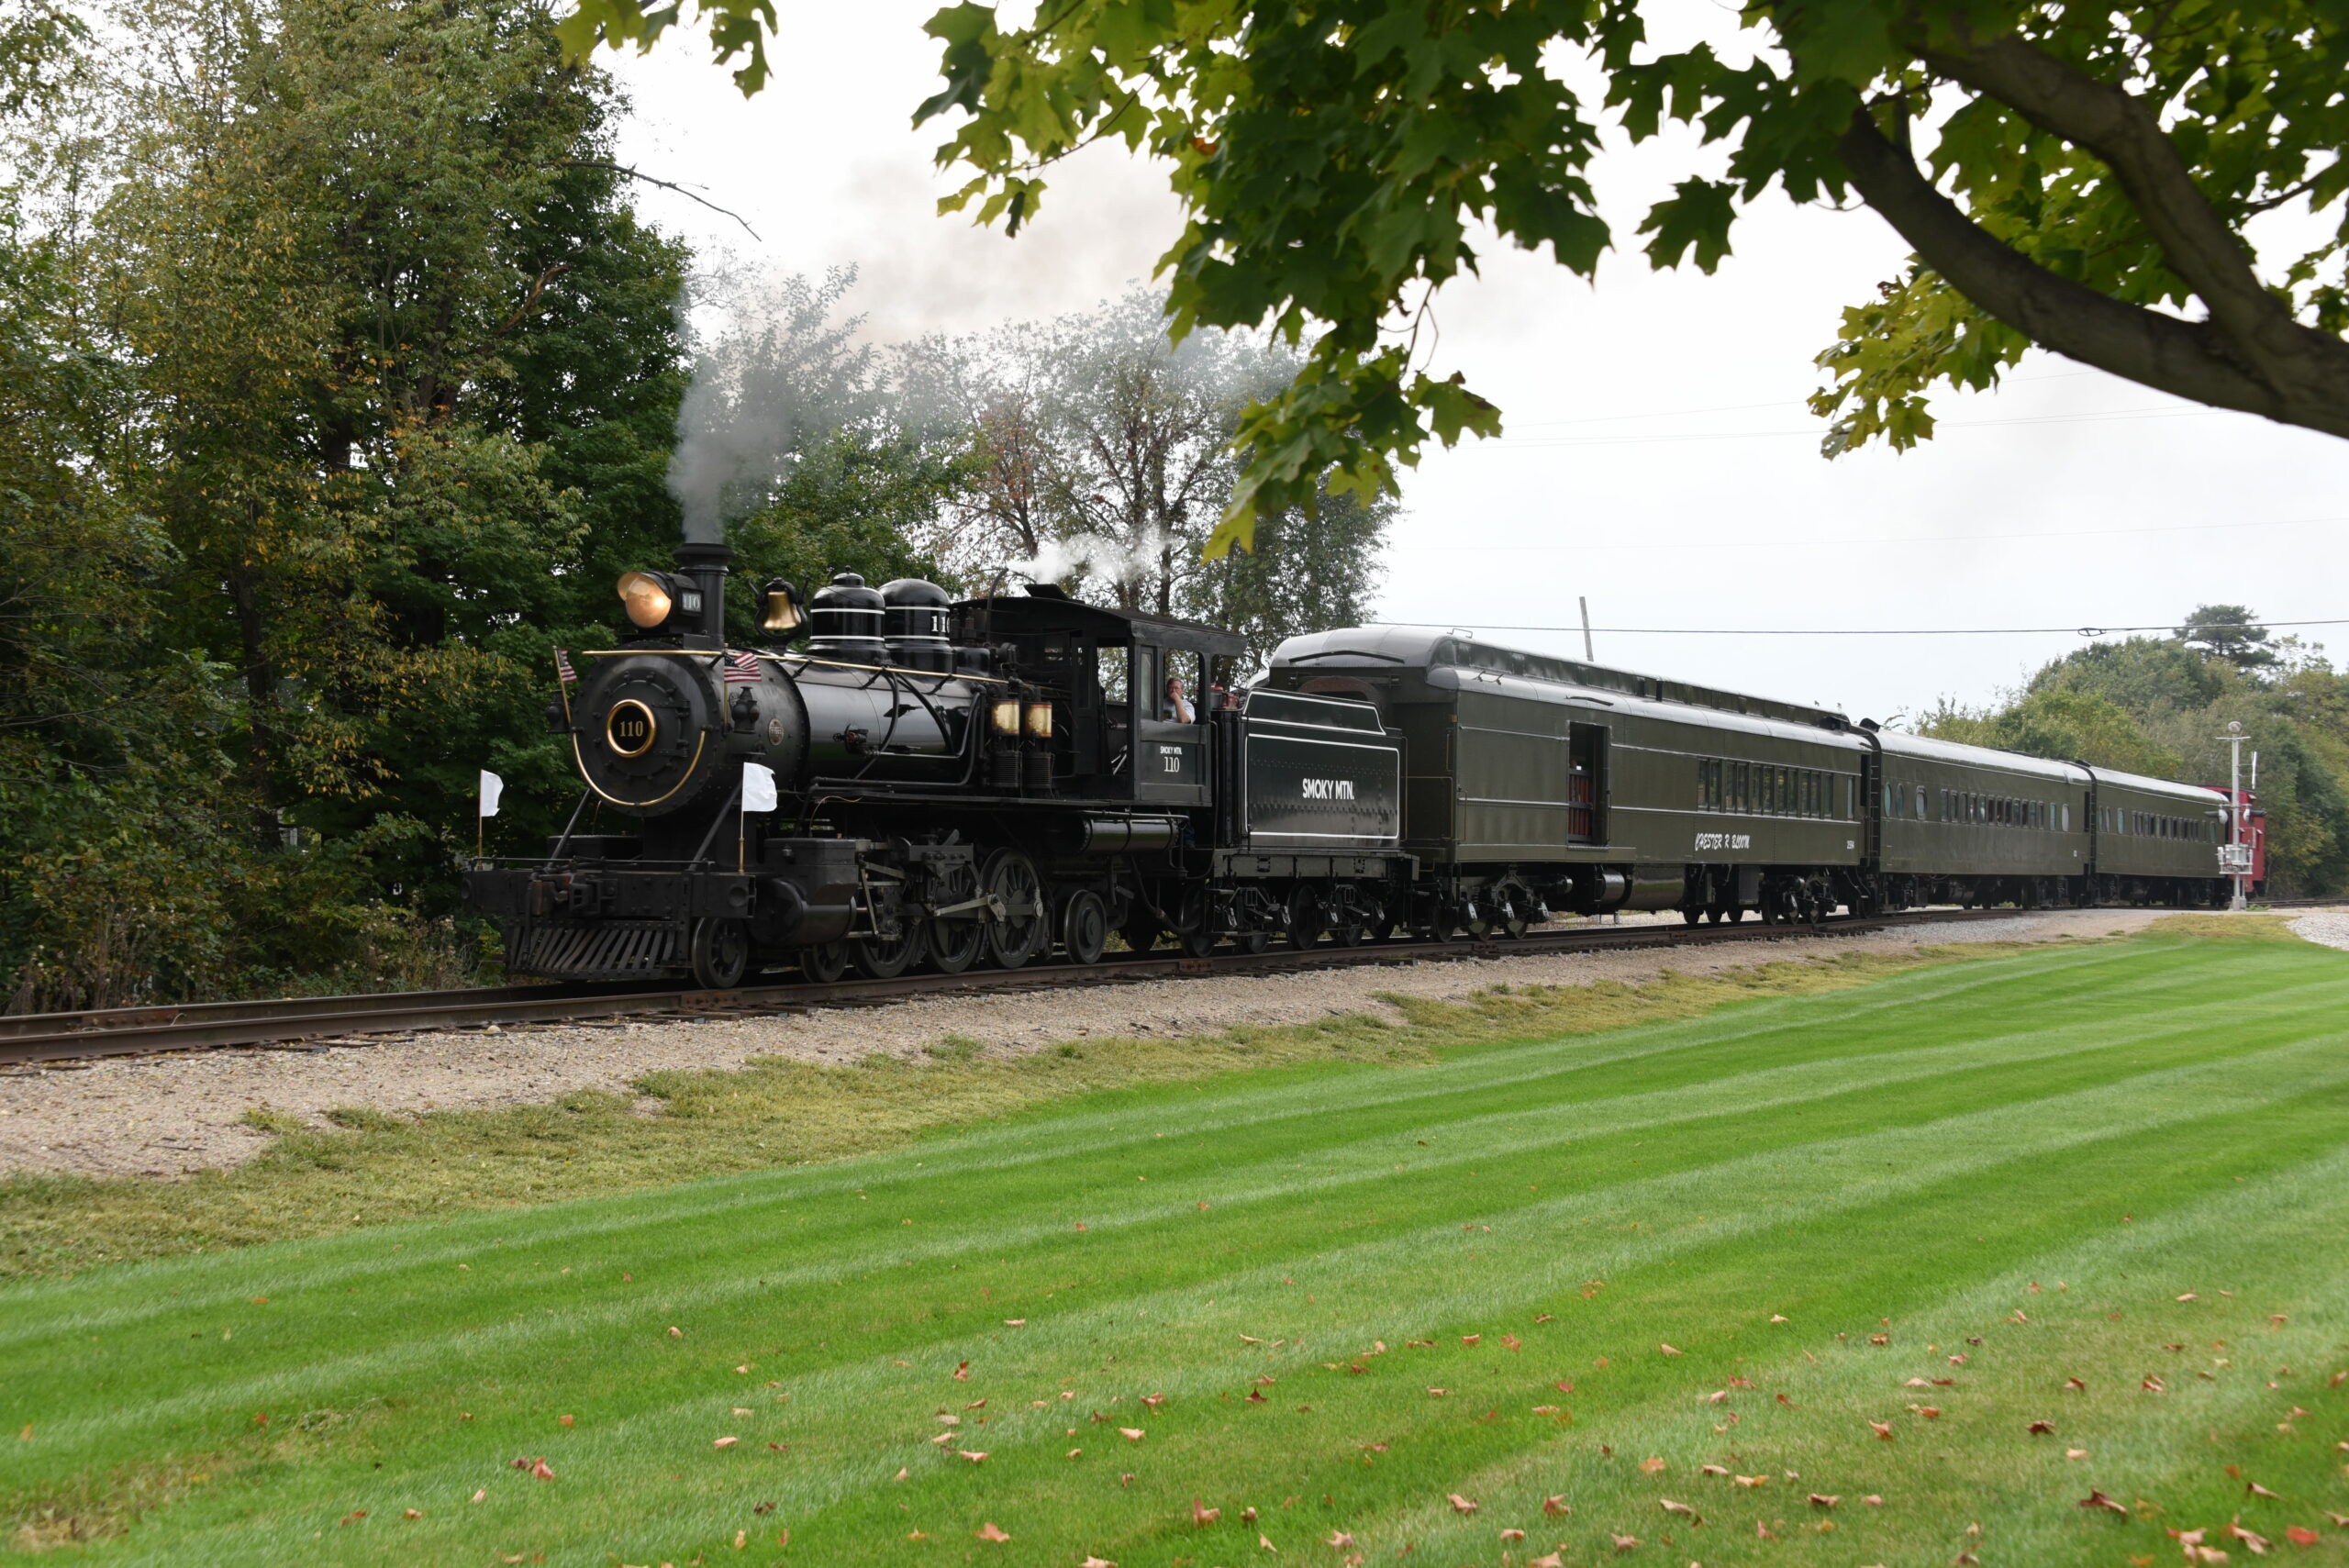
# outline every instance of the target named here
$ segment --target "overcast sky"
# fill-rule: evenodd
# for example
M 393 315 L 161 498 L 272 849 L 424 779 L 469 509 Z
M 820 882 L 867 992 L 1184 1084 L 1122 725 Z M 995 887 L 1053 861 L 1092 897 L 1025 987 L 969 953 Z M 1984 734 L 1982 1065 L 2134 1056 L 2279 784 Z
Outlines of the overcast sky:
M 2200 602 L 2243 602 L 2277 621 L 2349 617 L 2349 442 L 2201 408 L 2052 357 L 2035 355 L 1997 395 L 1938 398 L 1942 434 L 1919 451 L 1820 458 L 1820 424 L 1801 407 L 1843 308 L 1897 272 L 1906 250 L 1880 218 L 1771 200 L 1746 217 L 1720 272 L 1653 274 L 1628 243 L 1586 284 L 1542 256 L 1488 246 L 1482 272 L 1440 295 L 1438 374 L 1456 371 L 1504 409 L 1508 436 L 1433 456 L 1404 479 L 1404 511 L 1387 551 L 1380 618 L 1471 628 L 1571 626 L 1587 595 L 1602 662 L 1885 717 L 1950 698 L 1982 703 L 2082 640 L 2071 632 L 1996 637 L 1754 637 L 1645 635 L 1607 628 L 2082 628 L 2168 624 Z M 696 185 L 757 231 L 668 193 L 640 186 L 641 211 L 707 252 L 796 272 L 857 266 L 853 304 L 878 337 L 965 330 L 1085 308 L 1144 279 L 1177 229 L 1162 176 L 1113 149 L 1091 150 L 1055 176 L 1041 217 L 1014 240 L 933 213 L 936 195 L 958 183 L 932 171 L 937 131 L 910 129 L 911 109 L 935 88 L 936 48 L 919 31 L 933 0 L 818 6 L 784 5 L 785 38 L 768 89 L 746 103 L 694 39 L 676 35 L 646 58 L 605 56 L 634 99 L 623 155 L 651 175 Z M 1682 142 L 1617 152 L 1599 172 L 1607 214 L 1626 240 L 1649 200 L 1702 156 Z M 1578 653 L 1581 634 L 1494 630 L 1492 640 Z M 2347 626 L 2303 633 L 2349 650 Z

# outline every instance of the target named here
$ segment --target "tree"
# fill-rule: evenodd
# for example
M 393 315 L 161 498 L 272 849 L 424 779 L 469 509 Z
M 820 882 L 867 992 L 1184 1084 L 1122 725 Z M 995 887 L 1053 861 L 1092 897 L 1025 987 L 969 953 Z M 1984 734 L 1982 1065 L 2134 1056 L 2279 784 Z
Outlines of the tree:
M 173 596 L 181 639 L 238 672 L 237 723 L 256 843 L 299 830 L 361 852 L 383 888 L 424 889 L 436 911 L 454 907 L 454 855 L 470 841 L 474 771 L 486 762 L 539 784 L 565 765 L 543 733 L 553 633 L 579 627 L 584 499 L 569 483 L 620 477 L 596 503 L 642 502 L 682 384 L 669 310 L 682 255 L 628 215 L 610 149 L 610 84 L 562 61 L 542 0 L 461 0 L 423 7 L 351 0 L 235 0 L 196 19 L 160 3 L 143 15 L 120 94 L 128 153 L 99 221 L 111 254 L 106 302 L 125 357 L 138 366 L 143 408 L 120 476 L 138 505 L 161 520 L 185 563 Z M 544 826 L 525 786 L 507 832 Z
M 1254 558 L 1206 564 L 1199 550 L 1224 515 L 1241 473 L 1231 445 L 1246 406 L 1286 384 L 1297 366 L 1297 355 L 1253 334 L 1207 330 L 1170 342 L 1160 292 L 1140 289 L 1098 309 L 961 339 L 930 339 L 904 356 L 905 395 L 965 433 L 976 481 L 952 509 L 938 548 L 974 587 L 1023 575 L 1084 589 L 1127 609 L 1208 619 L 1244 631 L 1258 660 L 1286 635 L 1361 618 L 1376 579 L 1376 557 L 1395 506 L 1389 497 L 1320 496 L 1313 506 L 1269 516 Z
M 2269 644 L 2271 634 L 2266 628 L 2255 625 L 2249 610 L 2243 606 L 2204 606 L 2197 608 L 2176 633 L 2180 642 L 2208 656 L 2222 659 L 2242 671 L 2264 670 L 2277 664 L 2280 656 Z
M 986 5 L 955 4 L 932 17 L 945 82 L 917 118 L 956 117 L 940 161 L 973 171 L 953 206 L 1016 229 L 1037 207 L 1049 164 L 1094 139 L 1116 139 L 1161 159 L 1188 221 L 1166 254 L 1174 329 L 1267 325 L 1311 349 L 1292 384 L 1251 411 L 1241 431 L 1251 459 L 1220 541 L 1245 539 L 1256 510 L 1306 503 L 1319 489 L 1387 489 L 1430 440 L 1498 432 L 1498 410 L 1419 360 L 1419 330 L 1436 290 L 1475 261 L 1474 224 L 1590 276 L 1612 239 L 1586 176 L 1608 122 L 1643 140 L 1675 119 L 1729 149 L 1721 177 L 1693 172 L 1638 225 L 1652 266 L 1718 265 L 1741 210 L 1776 186 L 1797 202 L 1858 198 L 1887 220 L 1916 251 L 1907 273 L 1845 313 L 1841 340 L 1820 357 L 1833 384 L 1814 398 L 1830 455 L 1878 438 L 1900 449 L 1930 435 L 1929 386 L 1989 387 L 2032 343 L 2180 397 L 2349 436 L 2349 294 L 2341 282 L 2349 28 L 2330 0 L 2252 0 L 2237 7 L 2150 0 L 2095 11 L 2009 0 L 1753 0 L 1753 57 L 1734 61 L 1708 46 L 1651 51 L 1640 0 L 1318 0 L 1232 6 L 1224 0 L 1068 0 L 1008 30 Z M 582 0 L 562 28 L 571 48 L 651 42 L 684 9 L 646 0 Z M 696 0 L 743 92 L 763 85 L 768 0 Z M 2305 250 L 2261 257 L 2247 234 L 2253 218 L 2290 206 L 2329 224 Z M 1604 80 L 1597 105 L 1570 80 L 1578 66 Z

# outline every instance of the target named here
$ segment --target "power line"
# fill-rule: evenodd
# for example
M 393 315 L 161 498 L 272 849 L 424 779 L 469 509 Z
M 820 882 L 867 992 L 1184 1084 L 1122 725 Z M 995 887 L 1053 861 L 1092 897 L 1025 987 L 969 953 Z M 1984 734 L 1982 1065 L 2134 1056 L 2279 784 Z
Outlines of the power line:
M 2325 525 L 2349 521 L 2349 514 L 2316 517 L 2079 530 L 2032 530 L 1995 534 L 1948 534 L 1933 536 L 1848 537 L 1792 541 L 1778 539 L 1708 540 L 1697 543 L 1581 544 L 1520 545 L 1473 543 L 1475 549 L 1484 553 L 1570 551 L 1577 553 L 1639 551 L 1664 548 L 1716 550 L 1731 549 L 1765 549 L 1785 552 L 1792 543 L 1806 547 L 1878 546 L 1949 542 L 1981 543 L 2021 539 L 2122 537 L 2180 532 Z
M 1675 409 L 1511 421 L 1513 425 L 1527 428 L 1559 425 L 1617 422 L 1642 419 L 1691 417 L 1716 413 L 1788 408 L 1790 405 L 1782 398 L 1766 402 L 1684 409 Z M 2104 373 L 2091 368 L 2041 375 L 2002 377 L 1999 386 L 2033 384 Z
M 1804 428 L 1718 432 L 1694 432 L 1637 436 L 1557 437 L 1520 439 L 1505 437 L 1491 444 L 1505 450 L 1560 449 L 1634 444 L 1677 444 L 1718 440 L 1804 437 L 1819 439 L 1828 428 L 1822 425 Z M 1971 420 L 1937 419 L 1935 430 L 2027 425 L 2048 425 L 2089 422 L 2137 421 L 2160 418 L 2210 417 L 2236 411 L 2214 408 L 2176 409 L 2149 406 L 2139 408 Z
M 2158 625 L 1945 628 L 1591 628 L 1593 635 L 1649 635 L 1728 637 L 1900 637 L 2037 635 L 2069 634 L 2093 639 L 2119 633 L 2177 631 L 2176 622 L 2165 622 Z M 1576 626 L 1492 625 L 1393 622 L 1386 624 L 1429 629 L 1565 633 L 1581 634 L 1582 627 Z M 2254 624 L 2261 628 L 2349 625 L 2349 618 L 2305 620 L 2261 620 Z

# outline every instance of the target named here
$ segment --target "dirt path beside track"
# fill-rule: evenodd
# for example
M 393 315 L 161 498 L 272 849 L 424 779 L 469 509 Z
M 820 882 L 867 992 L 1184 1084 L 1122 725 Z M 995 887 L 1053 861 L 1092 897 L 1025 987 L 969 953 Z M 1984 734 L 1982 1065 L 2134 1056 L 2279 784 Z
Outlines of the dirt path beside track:
M 1905 952 L 1922 945 L 2094 938 L 2139 930 L 2165 911 L 2079 910 L 1914 926 L 1871 935 L 1806 937 L 1698 949 L 1537 954 L 1492 960 L 1354 967 L 1279 975 L 1201 977 L 1020 995 L 928 997 L 868 1008 L 746 1019 L 543 1026 L 501 1033 L 439 1032 L 325 1051 L 236 1050 L 150 1058 L 120 1058 L 0 1076 L 0 1171 L 172 1177 L 242 1163 L 264 1148 L 270 1136 L 243 1120 L 255 1109 L 316 1121 L 335 1107 L 362 1106 L 395 1115 L 545 1102 L 582 1090 L 626 1092 L 648 1071 L 732 1068 L 764 1056 L 845 1065 L 876 1051 L 911 1056 L 953 1035 L 999 1053 L 1030 1051 L 1084 1037 L 1141 1035 L 1179 1038 L 1244 1025 L 1287 1025 L 1346 1013 L 1389 1013 L 1378 993 L 1454 1000 L 1496 984 L 1642 983 L 1667 970 L 1698 975 L 1753 963 L 1854 952 Z M 2345 929 L 2334 945 L 2349 945 L 2349 917 L 2332 916 Z

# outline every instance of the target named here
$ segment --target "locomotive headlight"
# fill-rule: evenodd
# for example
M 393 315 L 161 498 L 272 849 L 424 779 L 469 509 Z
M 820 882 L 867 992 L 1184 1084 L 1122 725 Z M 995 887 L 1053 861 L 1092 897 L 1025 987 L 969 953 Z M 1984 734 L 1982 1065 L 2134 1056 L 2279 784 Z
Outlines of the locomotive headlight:
M 1030 704 L 1026 709 L 1026 730 L 1030 739 L 1050 740 L 1053 732 L 1052 706 L 1048 703 Z
M 996 734 L 1006 736 L 1016 736 L 1020 732 L 1021 719 L 1021 704 L 1016 700 L 996 701 L 991 706 L 990 714 L 991 728 Z
M 669 583 L 658 574 L 641 572 L 629 572 L 619 578 L 617 590 L 628 618 L 637 628 L 649 630 L 660 626 L 670 617 L 674 601 Z

